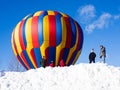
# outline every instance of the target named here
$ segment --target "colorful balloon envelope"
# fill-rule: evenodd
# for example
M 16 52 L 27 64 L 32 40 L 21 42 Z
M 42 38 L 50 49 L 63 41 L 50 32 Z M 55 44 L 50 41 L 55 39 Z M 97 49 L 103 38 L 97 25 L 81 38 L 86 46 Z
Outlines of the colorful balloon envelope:
M 37 68 L 41 67 L 40 62 L 40 61 L 44 55 L 45 56 L 47 65 L 48 67 L 50 63 L 52 60 L 55 64 L 55 66 L 59 66 L 59 63 L 62 58 L 67 66 L 75 64 L 81 52 L 83 43 L 83 33 L 81 28 L 79 24 L 69 16 L 63 13 L 55 11 L 38 11 L 38 12 L 28 15 L 22 20 L 17 24 L 13 31 L 11 40 L 14 53 L 20 63 L 28 70 L 28 69 Z

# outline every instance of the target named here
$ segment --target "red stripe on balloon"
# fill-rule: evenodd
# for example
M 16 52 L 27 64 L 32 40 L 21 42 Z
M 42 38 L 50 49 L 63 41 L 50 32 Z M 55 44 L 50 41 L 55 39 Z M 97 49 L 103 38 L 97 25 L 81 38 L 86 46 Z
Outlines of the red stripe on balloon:
M 33 48 L 30 52 L 30 53 L 32 57 L 36 67 L 38 68 L 38 67 L 35 56 L 34 51 L 34 50 Z
M 23 31 L 22 27 L 23 29 L 24 20 L 22 20 L 19 27 L 19 37 L 20 45 L 23 51 L 24 49 L 25 51 L 25 45 L 24 44 L 22 32 Z
M 68 48 L 70 48 L 72 37 L 72 28 L 68 17 L 64 17 L 64 19 L 66 23 L 67 34 L 65 35 L 67 35 L 66 38 L 66 45 L 64 45 Z
M 58 12 L 54 11 L 55 16 L 60 13 L 58 13 Z
M 49 53 L 49 48 L 46 48 L 45 52 L 46 60 L 46 66 L 48 66 L 48 61 L 49 55 L 48 51 Z
M 28 69 L 30 69 L 30 67 L 25 58 L 23 54 L 24 53 L 20 53 L 20 57 L 22 58 L 21 61 L 22 59 Z
M 48 15 L 49 21 L 49 36 L 50 44 L 49 42 L 50 46 L 56 46 L 56 23 L 55 16 L 53 15 Z
M 38 16 L 34 16 L 32 19 L 32 27 L 31 25 L 32 31 L 32 43 L 34 48 L 38 48 L 39 46 L 38 33 Z
M 59 64 L 59 63 L 62 58 L 64 50 L 64 47 L 60 52 L 60 56 L 58 62 L 58 66 Z M 66 63 L 66 62 L 65 61 L 65 63 Z

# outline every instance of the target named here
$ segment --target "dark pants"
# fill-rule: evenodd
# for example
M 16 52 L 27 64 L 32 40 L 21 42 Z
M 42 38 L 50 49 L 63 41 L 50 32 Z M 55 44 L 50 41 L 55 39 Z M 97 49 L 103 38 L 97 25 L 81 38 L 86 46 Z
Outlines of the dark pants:
M 95 63 L 95 59 L 91 60 L 90 59 L 89 63 L 93 63 L 91 62 Z
M 105 61 L 105 57 L 103 57 L 103 63 L 107 63 Z

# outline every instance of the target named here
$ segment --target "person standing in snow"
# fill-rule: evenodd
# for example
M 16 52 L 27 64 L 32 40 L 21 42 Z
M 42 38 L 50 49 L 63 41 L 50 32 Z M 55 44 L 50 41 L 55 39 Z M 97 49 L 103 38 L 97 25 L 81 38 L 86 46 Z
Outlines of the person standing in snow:
M 94 49 L 92 49 L 89 55 L 89 63 L 93 63 L 91 62 L 95 63 L 95 59 L 96 55 L 94 51 Z
M 45 69 L 46 65 L 46 61 L 45 56 L 43 56 L 40 62 L 41 67 L 44 67 Z
M 106 54 L 106 50 L 104 46 L 102 45 L 100 45 L 100 58 L 102 58 L 103 62 L 104 64 L 105 62 Z
M 62 58 L 59 63 L 59 64 L 60 67 L 64 67 L 65 65 L 64 60 Z

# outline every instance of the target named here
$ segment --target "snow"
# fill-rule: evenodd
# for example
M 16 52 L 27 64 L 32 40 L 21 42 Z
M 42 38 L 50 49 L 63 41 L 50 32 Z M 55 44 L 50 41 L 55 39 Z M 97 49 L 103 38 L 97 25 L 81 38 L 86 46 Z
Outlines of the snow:
M 82 63 L 74 66 L 72 65 L 68 67 L 53 67 L 55 68 L 50 67 L 44 68 L 32 69 L 25 72 L 0 72 L 0 90 L 120 90 L 120 67 L 111 66 L 106 64 L 101 63 L 89 64 Z

